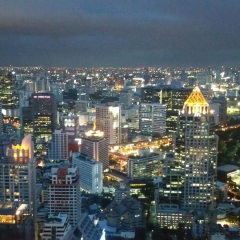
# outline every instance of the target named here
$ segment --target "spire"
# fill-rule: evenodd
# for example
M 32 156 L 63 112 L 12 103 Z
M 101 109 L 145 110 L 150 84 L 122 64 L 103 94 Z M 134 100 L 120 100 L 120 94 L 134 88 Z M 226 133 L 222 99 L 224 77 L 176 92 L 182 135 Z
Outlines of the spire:
M 94 120 L 93 127 L 93 131 L 97 130 L 96 129 L 96 120 Z
M 184 104 L 183 111 L 184 111 L 189 114 L 205 114 L 209 112 L 209 105 L 198 86 L 198 84 L 197 83 L 192 92 L 187 99 Z

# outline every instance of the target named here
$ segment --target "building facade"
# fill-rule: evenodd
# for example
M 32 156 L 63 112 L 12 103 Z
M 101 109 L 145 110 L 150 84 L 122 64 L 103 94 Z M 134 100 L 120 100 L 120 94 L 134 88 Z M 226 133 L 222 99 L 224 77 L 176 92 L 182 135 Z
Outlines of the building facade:
M 68 215 L 70 224 L 75 227 L 77 223 L 81 216 L 81 202 L 80 183 L 80 179 L 79 172 L 77 167 L 73 167 L 67 166 L 68 167 L 52 168 L 51 171 L 51 175 L 50 182 L 48 190 L 49 190 L 49 213 L 52 214 L 59 212 L 64 213 Z
M 45 138 L 47 141 L 50 140 L 53 132 L 56 128 L 57 120 L 57 103 L 55 95 L 48 93 L 33 93 L 31 101 L 32 105 L 33 125 L 33 132 L 34 140 L 37 141 L 41 138 Z
M 85 137 L 83 138 L 82 139 L 81 147 L 80 148 L 80 152 L 98 161 L 102 162 L 103 168 L 103 170 L 107 169 L 109 166 L 108 146 L 108 139 L 104 137 L 104 133 L 100 131 L 95 129 L 95 126 L 94 129 L 89 131 L 85 133 Z
M 94 194 L 100 194 L 102 193 L 103 181 L 102 173 L 103 171 L 101 162 L 91 158 L 86 155 L 82 153 L 73 153 L 72 156 L 72 163 L 78 167 L 80 173 L 81 179 L 81 183 L 80 185 L 82 190 Z
M 150 149 L 140 149 L 137 156 L 129 156 L 127 162 L 127 174 L 129 178 L 134 179 L 153 179 L 158 177 L 159 176 L 160 168 L 160 154 L 156 153 L 150 152 Z
M 61 130 L 55 130 L 52 135 L 52 139 L 49 144 L 49 149 L 48 147 L 47 155 L 48 159 L 53 160 L 67 160 L 68 158 L 68 133 L 66 133 Z
M 139 116 L 140 130 L 147 133 L 154 134 L 164 135 L 166 131 L 166 106 L 162 104 L 158 103 L 142 103 L 139 110 Z
M 121 106 L 96 105 L 96 128 L 99 130 L 104 132 L 104 136 L 108 139 L 109 144 L 117 144 L 121 143 Z

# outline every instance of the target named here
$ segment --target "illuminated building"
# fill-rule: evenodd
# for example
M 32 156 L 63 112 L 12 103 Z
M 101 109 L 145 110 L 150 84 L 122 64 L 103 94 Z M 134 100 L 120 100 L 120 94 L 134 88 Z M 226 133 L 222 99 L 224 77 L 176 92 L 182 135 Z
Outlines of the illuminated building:
M 19 239 L 30 240 L 34 239 L 34 227 L 32 219 L 32 217 L 26 214 L 25 211 L 28 205 L 24 204 L 8 203 L 4 203 L 0 202 L 0 239 L 13 240 Z
M 115 106 L 101 105 L 97 105 L 96 108 L 96 128 L 99 130 L 103 131 L 105 136 L 108 140 L 109 144 L 114 144 L 121 143 L 121 106 Z
M 68 158 L 68 134 L 64 132 L 61 130 L 55 130 L 52 135 L 52 139 L 49 143 L 49 147 L 47 153 L 47 158 L 50 160 L 67 160 Z
M 2 159 L 0 166 L 0 200 L 4 202 L 16 202 L 19 204 L 23 204 L 27 205 L 25 212 L 26 214 L 30 214 L 33 216 L 35 225 L 36 227 L 36 178 L 35 159 L 33 155 L 33 144 L 31 135 L 27 135 L 22 141 L 21 145 L 12 145 L 12 147 L 7 149 L 7 157 Z
M 42 240 L 49 240 L 56 239 L 67 240 L 72 239 L 73 235 L 72 234 L 72 228 L 70 224 L 69 225 L 68 215 L 66 214 L 61 213 L 58 213 L 54 214 L 50 214 L 44 224 L 44 228 L 42 238 Z
M 127 174 L 129 178 L 134 179 L 149 179 L 147 178 L 153 179 L 158 177 L 159 176 L 160 164 L 160 154 L 156 153 L 150 152 L 150 149 L 140 149 L 137 156 L 129 156 L 127 162 Z
M 78 137 L 79 135 L 79 117 L 75 115 L 70 115 L 72 116 L 62 116 L 62 126 L 63 132 L 67 133 L 68 135 L 69 142 L 74 142 L 74 139 Z
M 188 97 L 192 90 L 192 88 L 181 88 L 161 87 L 163 88 L 155 87 L 144 87 L 146 88 L 142 88 L 141 97 L 142 104 L 143 103 L 159 103 L 166 105 L 166 126 L 167 132 L 176 132 L 177 130 L 177 126 L 178 112 L 181 110 L 184 103 Z
M 85 154 L 91 158 L 96 159 L 94 160 L 102 162 L 103 168 L 103 170 L 107 169 L 109 165 L 108 148 L 108 140 L 104 137 L 104 133 L 102 131 L 98 130 L 96 130 L 96 124 L 94 121 L 94 126 L 93 130 L 91 130 L 85 133 L 85 135 L 82 139 L 80 150 L 81 153 Z
M 163 135 L 166 131 L 166 106 L 159 103 L 143 103 L 140 105 L 139 114 L 139 119 L 140 129 L 141 131 L 146 133 Z
M 176 144 L 175 155 L 177 160 L 182 166 L 184 172 L 183 179 L 183 189 L 181 203 L 182 208 L 189 209 L 207 209 L 210 205 L 215 203 L 214 198 L 214 191 L 216 183 L 217 146 L 218 142 L 218 139 L 214 131 L 214 112 L 210 108 L 208 103 L 198 87 L 196 86 L 184 104 L 183 109 L 179 116 L 179 123 L 176 138 Z
M 2 102 L 2 106 L 3 112 L 6 117 L 13 116 L 17 116 L 18 114 L 18 110 L 19 98 L 17 90 L 17 85 L 15 77 L 15 75 L 9 73 L 6 75 L 0 75 L 0 99 Z
M 81 216 L 81 201 L 80 184 L 80 180 L 79 171 L 77 167 L 72 167 L 68 166 L 66 167 L 61 167 L 57 168 L 53 167 L 51 170 L 51 175 L 49 187 L 49 198 L 48 196 L 49 204 L 49 213 L 52 214 L 59 212 L 63 213 L 68 214 L 70 224 L 75 227 L 77 223 Z
M 102 192 L 103 182 L 102 173 L 103 171 L 101 162 L 91 158 L 86 155 L 82 153 L 73 153 L 72 156 L 72 163 L 78 167 L 80 173 L 81 179 L 81 184 L 80 182 L 81 189 L 87 192 L 94 194 L 101 194 Z
M 172 216 L 171 209 L 161 209 L 158 204 L 165 204 L 175 202 L 179 202 L 180 203 L 179 207 L 175 207 L 176 214 L 182 214 L 181 211 L 186 211 L 186 216 L 195 210 L 208 211 L 210 207 L 215 205 L 215 198 L 214 194 L 215 190 L 216 180 L 217 150 L 218 139 L 214 132 L 214 113 L 198 87 L 196 86 L 185 102 L 183 108 L 178 117 L 178 127 L 175 139 L 175 158 L 167 162 L 162 172 L 162 181 L 159 188 L 159 195 L 156 195 L 156 210 L 159 217 L 158 221 L 161 227 L 177 228 L 178 225 L 171 223 Z M 169 217 L 164 217 L 166 215 Z
M 47 93 L 34 93 L 36 94 L 32 94 L 32 100 L 31 98 L 32 103 L 33 121 L 33 134 L 34 138 L 37 142 L 40 138 L 45 138 L 47 141 L 51 139 L 51 136 L 53 132 L 56 128 L 57 120 L 57 105 L 56 98 L 53 94 Z

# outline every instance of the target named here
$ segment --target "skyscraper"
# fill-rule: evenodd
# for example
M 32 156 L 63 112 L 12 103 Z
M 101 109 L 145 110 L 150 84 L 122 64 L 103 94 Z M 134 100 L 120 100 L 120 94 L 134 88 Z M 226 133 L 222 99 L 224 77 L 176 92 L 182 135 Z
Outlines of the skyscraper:
M 34 140 L 36 141 L 40 138 L 46 137 L 46 140 L 50 140 L 53 132 L 56 128 L 57 120 L 57 105 L 56 98 L 53 94 L 47 93 L 34 93 L 36 94 L 32 94 L 32 102 L 33 124 L 33 130 Z
M 182 168 L 183 178 L 182 193 L 181 204 L 182 208 L 193 209 L 206 209 L 215 202 L 214 197 L 214 192 L 216 180 L 217 151 L 218 139 L 214 131 L 214 112 L 210 108 L 208 103 L 198 87 L 196 86 L 184 104 L 182 112 L 180 112 L 178 120 L 178 128 L 176 138 L 176 158 Z
M 5 114 L 3 115 L 10 116 L 18 116 L 18 112 L 19 96 L 17 91 L 17 87 L 16 80 L 14 75 L 10 73 L 6 74 L 8 75 L 0 75 L 0 99 L 2 102 L 2 109 L 4 109 Z
M 104 136 L 108 139 L 108 143 L 111 144 L 116 144 L 121 143 L 121 106 L 96 105 L 96 125 L 97 129 L 102 131 L 104 132 Z
M 204 213 L 208 213 L 210 208 L 215 206 L 215 198 L 214 193 L 216 181 L 217 150 L 218 138 L 215 134 L 214 129 L 214 113 L 198 87 L 196 86 L 185 102 L 183 108 L 178 117 L 178 128 L 175 137 L 175 158 L 166 162 L 162 172 L 162 181 L 159 190 L 159 195 L 156 195 L 156 210 L 160 227 L 164 227 L 177 228 L 179 222 L 183 222 L 189 226 L 191 222 L 192 214 L 195 210 L 200 210 Z
M 96 125 L 94 122 L 94 126 L 93 130 L 91 130 L 85 133 L 85 135 L 82 139 L 82 141 L 80 151 L 81 153 L 85 154 L 91 158 L 96 159 L 94 160 L 102 162 L 103 166 L 103 170 L 104 170 L 109 167 L 108 147 L 108 142 L 107 138 L 104 137 L 104 133 L 102 131 L 96 130 Z
M 81 216 L 81 203 L 80 182 L 80 178 L 78 168 L 74 167 L 66 166 L 67 167 L 51 168 L 51 177 L 49 187 L 49 213 L 52 214 L 59 212 L 63 213 L 68 214 L 70 224 L 75 227 L 77 223 Z
M 26 206 L 26 210 L 25 214 L 33 216 L 35 228 L 35 233 L 37 233 L 37 227 L 36 216 L 37 212 L 36 191 L 36 178 L 35 161 L 33 148 L 32 135 L 27 135 L 22 141 L 21 145 L 12 145 L 12 147 L 7 149 L 7 157 L 1 159 L 0 166 L 0 201 L 3 202 L 11 202 L 9 203 L 17 202 L 17 204 Z

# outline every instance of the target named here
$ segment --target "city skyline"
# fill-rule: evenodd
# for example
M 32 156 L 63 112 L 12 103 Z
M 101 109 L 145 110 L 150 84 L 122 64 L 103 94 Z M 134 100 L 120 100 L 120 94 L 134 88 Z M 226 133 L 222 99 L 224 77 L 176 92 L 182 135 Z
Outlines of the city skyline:
M 133 1 L 124 2 L 118 0 L 113 2 L 107 0 L 103 2 L 99 1 L 72 1 L 68 4 L 64 1 L 49 1 L 45 2 L 39 1 L 3 1 L 0 12 L 1 26 L 0 49 L 1 55 L 0 66 L 39 66 L 94 67 L 159 66 L 189 66 L 226 65 L 239 66 L 238 56 L 240 51 L 239 44 L 240 35 L 238 31 L 240 2 L 234 1 L 155 1 L 150 3 L 142 0 L 137 2 Z

